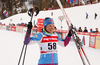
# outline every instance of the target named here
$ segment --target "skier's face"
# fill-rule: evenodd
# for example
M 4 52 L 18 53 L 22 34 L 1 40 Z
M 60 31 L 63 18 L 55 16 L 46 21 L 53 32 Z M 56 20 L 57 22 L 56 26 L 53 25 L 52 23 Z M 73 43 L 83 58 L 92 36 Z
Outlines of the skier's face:
M 53 33 L 54 29 L 54 24 L 50 24 L 46 26 L 46 28 L 47 32 L 52 33 Z

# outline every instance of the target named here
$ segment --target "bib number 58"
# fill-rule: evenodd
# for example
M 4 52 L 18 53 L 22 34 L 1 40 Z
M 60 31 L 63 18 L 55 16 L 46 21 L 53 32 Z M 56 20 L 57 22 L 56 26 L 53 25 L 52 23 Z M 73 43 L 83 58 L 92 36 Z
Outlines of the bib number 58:
M 54 49 L 55 51 L 56 47 L 56 43 L 48 43 L 48 48 L 49 50 L 53 50 Z

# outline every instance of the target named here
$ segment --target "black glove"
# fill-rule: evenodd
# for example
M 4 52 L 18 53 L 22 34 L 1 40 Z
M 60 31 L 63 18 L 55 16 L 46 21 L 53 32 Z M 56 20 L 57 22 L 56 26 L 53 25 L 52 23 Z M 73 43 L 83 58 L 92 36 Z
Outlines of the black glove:
M 32 24 L 32 22 L 28 22 L 27 29 L 27 33 L 30 34 L 31 34 Z
M 72 36 L 71 31 L 70 29 L 68 35 L 69 37 Z
M 32 22 L 28 22 L 27 28 L 30 29 L 32 29 Z

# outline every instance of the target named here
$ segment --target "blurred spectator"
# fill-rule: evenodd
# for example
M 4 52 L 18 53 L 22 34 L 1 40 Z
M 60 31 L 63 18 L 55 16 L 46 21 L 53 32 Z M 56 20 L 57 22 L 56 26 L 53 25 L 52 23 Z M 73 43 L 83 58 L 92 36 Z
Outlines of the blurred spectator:
M 5 24 L 6 23 L 2 24 L 5 25 Z
M 48 8 L 44 8 L 43 10 L 48 10 Z
M 52 9 L 54 9 L 54 5 L 52 5 Z
M 88 32 L 87 27 L 84 27 L 84 31 L 82 32 Z
M 24 26 L 27 27 L 27 24 L 25 22 Z
M 94 19 L 96 19 L 97 15 L 97 13 L 95 13 L 95 15 Z
M 95 31 L 95 33 L 99 33 L 98 28 L 96 28 Z
M 96 0 L 94 1 L 96 4 Z
M 1 25 L 2 25 L 1 21 L 0 24 Z
M 90 0 L 89 2 L 88 0 L 88 4 L 91 4 Z
M 51 12 L 51 16 L 53 16 L 53 12 Z
M 20 26 L 24 26 L 24 25 L 23 21 L 20 25 Z
M 81 26 L 80 28 L 79 26 L 78 32 L 82 32 Z
M 74 31 L 77 31 L 76 26 L 75 26 L 72 28 L 76 30 Z
M 15 24 L 12 25 L 15 26 Z
M 91 33 L 93 33 L 92 27 L 90 30 Z
M 86 13 L 86 19 L 88 19 L 88 13 Z
M 11 25 L 11 23 L 8 24 Z

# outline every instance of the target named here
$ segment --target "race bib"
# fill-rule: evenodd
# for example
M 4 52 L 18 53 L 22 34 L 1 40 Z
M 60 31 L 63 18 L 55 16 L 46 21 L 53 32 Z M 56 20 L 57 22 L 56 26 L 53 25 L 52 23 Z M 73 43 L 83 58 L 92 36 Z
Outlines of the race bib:
M 47 53 L 52 52 L 50 53 L 57 52 L 57 48 L 58 44 L 57 42 L 49 42 L 47 43 L 40 43 L 40 46 L 39 44 L 40 48 L 41 51 L 46 51 Z

